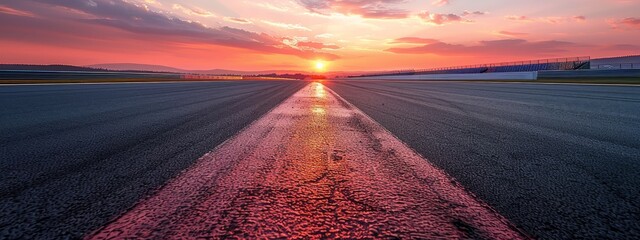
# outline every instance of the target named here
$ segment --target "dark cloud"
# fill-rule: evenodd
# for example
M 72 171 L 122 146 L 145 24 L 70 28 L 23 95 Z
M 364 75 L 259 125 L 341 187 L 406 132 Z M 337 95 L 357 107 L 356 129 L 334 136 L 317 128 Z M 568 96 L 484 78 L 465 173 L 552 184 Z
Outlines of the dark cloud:
M 335 12 L 347 15 L 358 15 L 365 18 L 386 19 L 398 19 L 407 18 L 409 15 L 409 11 L 400 9 L 394 8 L 392 6 L 399 3 L 405 2 L 405 0 L 298 0 L 299 3 L 310 11 L 323 14 L 327 14 L 331 12 Z
M 488 14 L 486 12 L 476 11 L 464 11 L 462 15 L 463 16 L 471 16 L 475 15 L 479 16 Z
M 37 16 L 37 20 L 32 20 L 33 24 L 29 30 L 47 32 L 52 28 L 59 29 L 63 28 L 60 15 L 55 15 L 57 11 L 65 14 L 65 21 L 94 26 L 105 26 L 126 31 L 153 42 L 171 41 L 219 45 L 253 50 L 266 53 L 293 55 L 308 59 L 322 57 L 329 60 L 339 58 L 336 55 L 292 48 L 282 43 L 282 39 L 262 33 L 257 33 L 235 28 L 228 27 L 210 28 L 196 22 L 192 22 L 149 10 L 144 6 L 135 4 L 129 1 L 121 0 L 9 0 L 3 3 L 6 8 L 17 9 L 27 6 Z M 70 34 L 79 35 L 87 34 L 85 31 L 70 32 Z M 56 22 L 61 24 L 61 26 L 51 26 Z

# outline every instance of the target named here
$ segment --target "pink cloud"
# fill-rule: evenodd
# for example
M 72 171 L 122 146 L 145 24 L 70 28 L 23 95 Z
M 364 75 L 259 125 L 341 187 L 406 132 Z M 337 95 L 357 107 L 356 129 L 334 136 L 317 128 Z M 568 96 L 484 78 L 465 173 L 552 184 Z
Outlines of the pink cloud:
M 535 56 L 546 55 L 553 55 L 568 52 L 569 50 L 582 47 L 581 45 L 569 42 L 559 41 L 554 40 L 548 41 L 541 41 L 533 42 L 521 39 L 507 39 L 503 40 L 498 40 L 482 41 L 477 45 L 470 46 L 457 44 L 451 44 L 442 42 L 438 42 L 415 47 L 395 48 L 386 49 L 387 51 L 400 54 L 430 54 L 446 56 L 502 56 L 527 55 Z
M 454 14 L 441 14 L 426 12 L 417 15 L 425 22 L 437 25 L 441 25 L 449 23 L 458 22 L 470 22 L 470 20 L 465 19 L 458 15 Z
M 327 44 L 318 42 L 306 41 L 302 41 L 297 43 L 297 46 L 302 48 L 321 49 L 340 49 L 340 47 L 336 45 L 332 44 Z
M 213 17 L 216 15 L 211 12 L 197 7 L 194 7 L 186 6 L 179 4 L 174 4 L 172 8 L 175 10 L 181 11 L 186 14 L 188 15 L 192 15 L 202 17 Z
M 450 2 L 450 0 L 435 0 L 431 3 L 436 6 L 441 6 L 448 5 Z
M 395 39 L 393 42 L 390 43 L 395 44 L 431 44 L 441 42 L 435 39 L 422 38 L 416 37 L 404 37 L 402 38 Z
M 31 13 L 26 11 L 23 11 L 12 8 L 5 6 L 0 5 L 0 13 L 8 14 L 18 16 L 29 17 L 33 17 L 35 16 Z
M 510 16 L 506 16 L 505 19 L 515 21 L 533 21 L 532 19 L 526 16 L 522 16 L 512 15 Z
M 241 24 L 252 24 L 253 22 L 247 19 L 234 17 L 227 17 L 223 19 L 226 20 L 224 21 L 231 22 Z
M 505 31 L 499 31 L 501 32 L 497 32 L 501 35 L 513 37 L 517 37 L 529 35 L 526 33 L 517 32 Z
M 385 19 L 398 19 L 407 18 L 409 15 L 409 11 L 395 8 L 393 8 L 393 5 L 404 2 L 404 0 L 373 0 L 369 1 L 361 0 L 298 0 L 299 3 L 310 11 L 323 14 L 334 12 L 347 15 L 357 15 L 364 18 Z
M 629 18 L 620 19 L 616 20 L 610 20 L 608 21 L 610 25 L 614 28 L 619 29 L 631 29 L 640 30 L 640 18 L 629 17 Z
M 606 45 L 602 47 L 602 50 L 607 51 L 612 51 L 627 52 L 625 53 L 632 52 L 636 52 L 640 51 L 640 45 L 622 44 L 614 44 L 612 45 Z
M 565 23 L 574 22 L 582 22 L 586 21 L 587 18 L 584 16 L 562 17 L 548 16 L 550 17 L 532 17 L 517 15 L 513 15 L 511 16 L 507 16 L 504 18 L 511 21 L 530 22 L 550 23 L 553 24 Z

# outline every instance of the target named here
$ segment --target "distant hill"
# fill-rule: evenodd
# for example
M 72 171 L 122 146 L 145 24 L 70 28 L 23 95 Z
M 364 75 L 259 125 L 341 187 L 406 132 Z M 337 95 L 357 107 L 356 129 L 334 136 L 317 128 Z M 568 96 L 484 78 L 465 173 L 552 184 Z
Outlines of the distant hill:
M 79 66 L 56 64 L 47 65 L 27 64 L 0 64 L 0 70 L 28 71 L 63 71 L 86 72 L 121 72 L 124 70 L 111 68 L 107 68 L 99 66 Z M 178 71 L 159 71 L 149 70 L 125 69 L 131 72 L 148 73 L 155 73 L 174 72 Z
M 130 63 L 111 63 L 107 64 L 100 64 L 85 66 L 87 67 L 109 69 L 119 71 L 129 71 L 133 70 L 140 71 L 173 72 L 184 73 L 209 74 L 216 75 L 257 75 L 280 74 L 298 74 L 311 75 L 318 74 L 312 72 L 292 70 L 274 70 L 252 71 L 245 71 L 222 69 L 198 70 L 190 70 L 182 69 L 159 65 L 140 64 Z M 322 75 L 331 76 L 342 76 L 363 74 L 369 72 L 365 71 L 341 71 L 339 72 L 332 72 L 322 73 Z
M 0 70 L 11 70 L 44 71 L 84 71 L 88 72 L 101 71 L 105 71 L 107 70 L 95 67 L 87 67 L 67 65 L 44 65 L 22 64 L 0 64 Z
M 141 64 L 127 63 L 112 63 L 108 64 L 98 64 L 85 66 L 85 67 L 92 68 L 107 69 L 117 71 L 139 71 L 160 72 L 170 72 L 183 73 L 190 72 L 185 70 L 181 69 L 164 66 L 158 65 Z
M 140 64 L 128 63 L 111 63 L 109 64 L 99 64 L 83 66 L 77 66 L 56 64 L 52 65 L 18 64 L 0 64 L 0 70 L 18 70 L 41 71 L 84 71 L 89 72 L 110 71 L 119 72 L 123 71 L 140 72 L 184 73 L 205 74 L 218 75 L 242 75 L 246 76 L 269 75 L 275 74 L 282 75 L 317 75 L 317 73 L 303 71 L 289 70 L 276 70 L 254 71 L 243 71 L 222 69 L 200 70 L 188 70 L 182 69 L 159 65 Z M 346 71 L 341 72 L 332 72 L 322 73 L 321 75 L 332 77 L 333 76 L 362 75 L 361 74 L 369 73 L 365 71 Z
M 221 69 L 199 70 L 189 70 L 176 68 L 160 65 L 139 64 L 131 63 L 110 63 L 106 64 L 101 64 L 89 65 L 85 67 L 107 69 L 119 71 L 143 71 L 166 72 L 189 73 L 205 74 L 222 75 L 260 75 L 276 73 L 277 74 L 310 74 L 307 72 L 302 71 L 280 70 L 256 71 L 244 71 Z

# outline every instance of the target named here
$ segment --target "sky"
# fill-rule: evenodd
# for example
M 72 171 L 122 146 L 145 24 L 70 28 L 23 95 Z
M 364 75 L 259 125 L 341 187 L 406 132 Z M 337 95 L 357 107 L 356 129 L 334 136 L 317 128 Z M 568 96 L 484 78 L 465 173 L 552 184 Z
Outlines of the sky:
M 192 70 L 217 69 L 250 70 L 293 70 L 312 71 L 319 60 L 323 61 L 329 71 L 416 69 L 549 58 L 586 56 L 597 57 L 640 54 L 640 0 L 482 0 L 267 0 L 261 1 L 233 0 L 0 0 L 0 63 L 59 64 L 84 65 L 111 63 L 132 63 L 162 65 Z

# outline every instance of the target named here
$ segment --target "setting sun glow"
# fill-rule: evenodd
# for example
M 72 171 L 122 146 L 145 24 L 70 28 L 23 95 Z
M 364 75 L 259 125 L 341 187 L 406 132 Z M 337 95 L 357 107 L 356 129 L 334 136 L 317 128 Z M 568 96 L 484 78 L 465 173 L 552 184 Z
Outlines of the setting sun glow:
M 326 67 L 326 66 L 325 62 L 321 61 L 322 60 L 317 60 L 315 63 L 315 70 L 319 72 L 321 72 L 325 71 Z

